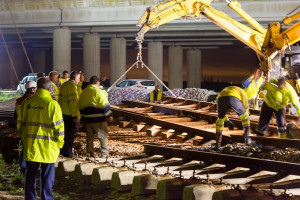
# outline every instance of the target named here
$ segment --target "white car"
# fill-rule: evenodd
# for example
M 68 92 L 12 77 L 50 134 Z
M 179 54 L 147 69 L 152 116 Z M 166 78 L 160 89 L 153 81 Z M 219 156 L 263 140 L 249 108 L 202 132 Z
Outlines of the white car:
M 149 93 L 154 90 L 156 83 L 155 85 L 155 81 L 151 80 L 143 79 L 127 79 L 122 81 L 115 86 L 108 89 L 108 91 L 115 90 L 113 89 L 125 87 L 136 88 L 144 89 Z
M 21 80 L 23 81 L 20 81 L 17 87 L 17 91 L 20 92 L 24 93 L 26 92 L 25 85 L 28 81 L 35 81 L 37 80 L 37 76 L 33 75 L 28 75 L 30 76 L 26 76 Z

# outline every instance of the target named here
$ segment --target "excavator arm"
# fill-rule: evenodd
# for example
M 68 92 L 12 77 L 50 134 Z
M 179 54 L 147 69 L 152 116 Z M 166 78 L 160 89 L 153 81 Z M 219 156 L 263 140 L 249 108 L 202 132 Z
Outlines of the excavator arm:
M 137 35 L 136 39 L 140 45 L 144 41 L 144 36 L 150 29 L 157 28 L 160 26 L 178 18 L 191 18 L 200 21 L 203 14 L 205 16 L 210 20 L 245 44 L 256 52 L 260 61 L 262 70 L 267 74 L 271 67 L 271 59 L 273 59 L 279 51 L 283 51 L 290 45 L 294 44 L 300 40 L 300 22 L 297 23 L 283 32 L 280 32 L 281 28 L 281 24 L 277 22 L 270 23 L 268 29 L 266 29 L 262 26 L 242 9 L 240 4 L 236 1 L 225 0 L 229 3 L 228 6 L 236 12 L 250 24 L 254 28 L 251 28 L 233 19 L 224 13 L 215 9 L 210 5 L 213 0 L 174 0 L 161 5 L 149 7 L 138 22 L 137 26 L 141 27 L 141 28 Z M 289 24 L 296 20 L 300 15 L 299 13 L 285 19 L 283 24 Z

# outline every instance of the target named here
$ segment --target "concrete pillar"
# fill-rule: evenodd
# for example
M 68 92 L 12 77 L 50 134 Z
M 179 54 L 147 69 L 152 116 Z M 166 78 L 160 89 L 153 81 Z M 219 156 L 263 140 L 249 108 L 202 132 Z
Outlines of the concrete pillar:
M 112 38 L 110 42 L 110 84 L 112 85 L 126 70 L 126 40 L 123 38 Z M 124 79 L 127 77 L 125 76 L 123 79 Z
M 200 88 L 201 86 L 201 50 L 191 49 L 187 51 L 187 76 L 187 87 L 190 88 Z
M 46 70 L 46 54 L 45 50 L 38 50 L 40 51 L 35 51 L 33 52 L 32 61 L 32 65 L 35 73 L 39 72 L 46 73 L 47 73 Z
M 57 71 L 61 73 L 65 70 L 71 71 L 71 32 L 69 28 L 58 28 L 54 30 L 53 35 L 53 70 Z
M 168 66 L 169 67 L 168 74 L 168 78 L 169 88 L 171 89 L 178 88 L 182 88 L 183 82 L 183 51 L 182 47 L 178 46 L 170 46 L 168 50 L 168 61 L 169 59 Z
M 89 81 L 90 77 L 94 75 L 97 75 L 95 76 L 100 77 L 100 37 L 98 33 L 85 33 L 85 34 L 83 38 L 83 70 L 85 74 L 86 80 L 87 81 Z
M 158 78 L 163 81 L 163 43 L 161 42 L 149 42 L 148 45 L 148 63 L 149 67 Z M 154 80 L 160 87 L 161 91 L 163 89 L 162 84 L 160 84 L 158 80 L 149 72 L 148 73 L 148 79 Z

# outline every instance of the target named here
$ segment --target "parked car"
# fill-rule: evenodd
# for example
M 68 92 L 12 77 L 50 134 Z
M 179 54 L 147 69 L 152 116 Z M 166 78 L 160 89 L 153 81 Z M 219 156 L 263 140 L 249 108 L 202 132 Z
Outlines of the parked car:
M 151 80 L 143 79 L 127 79 L 122 81 L 115 86 L 108 89 L 108 91 L 115 90 L 113 89 L 125 87 L 136 88 L 144 89 L 149 93 L 154 90 L 155 86 L 155 81 Z
M 26 91 L 25 86 L 26 82 L 31 81 L 29 80 L 34 81 L 38 80 L 37 79 L 37 75 L 35 74 L 30 73 L 29 75 L 24 77 L 22 80 L 23 81 L 20 81 L 17 87 L 17 91 L 20 92 L 25 93 Z

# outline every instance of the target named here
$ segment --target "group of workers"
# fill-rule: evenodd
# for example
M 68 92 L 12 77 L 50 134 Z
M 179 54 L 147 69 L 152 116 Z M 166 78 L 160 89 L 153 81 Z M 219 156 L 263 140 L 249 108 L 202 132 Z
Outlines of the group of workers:
M 42 77 L 38 78 L 37 82 L 29 81 L 25 84 L 26 91 L 24 95 L 16 101 L 16 107 L 17 129 L 20 134 L 23 145 L 22 148 L 24 158 L 21 164 L 23 171 L 26 167 L 25 176 L 25 199 L 36 199 L 36 185 L 35 181 L 39 168 L 41 168 L 41 199 L 54 199 L 52 192 L 52 188 L 54 183 L 55 167 L 55 163 L 59 155 L 66 157 L 73 157 L 72 149 L 75 135 L 78 131 L 79 123 L 79 118 L 85 125 L 87 136 L 87 152 L 90 156 L 94 157 L 94 148 L 93 144 L 94 138 L 99 138 L 101 145 L 101 157 L 106 158 L 108 155 L 108 130 L 107 121 L 113 121 L 111 114 L 107 92 L 99 88 L 100 80 L 97 76 L 92 76 L 88 85 L 83 90 L 84 74 L 74 71 L 70 73 L 64 70 L 62 78 L 58 79 L 59 73 L 53 70 L 48 77 Z
M 94 157 L 94 149 L 93 142 L 94 138 L 98 138 L 101 143 L 101 157 L 106 158 L 109 152 L 108 147 L 108 130 L 107 121 L 113 121 L 107 93 L 100 88 L 100 79 L 96 76 L 91 77 L 88 85 L 83 86 L 84 80 L 84 74 L 74 71 L 70 73 L 64 70 L 62 78 L 58 78 L 59 76 L 58 72 L 52 70 L 47 77 L 40 77 L 36 82 L 30 81 L 25 84 L 26 92 L 23 96 L 16 101 L 16 107 L 17 129 L 21 136 L 23 147 L 23 152 L 26 163 L 22 162 L 23 171 L 26 166 L 25 191 L 25 199 L 36 199 L 36 186 L 35 179 L 39 168 L 41 168 L 41 199 L 54 199 L 52 192 L 54 181 L 55 163 L 59 155 L 66 157 L 73 157 L 72 149 L 75 135 L 78 131 L 79 123 L 79 119 L 84 123 L 87 135 L 86 147 L 88 156 Z M 259 122 L 255 132 L 264 137 L 273 114 L 276 116 L 279 136 L 283 139 L 287 137 L 285 121 L 285 108 L 290 101 L 297 110 L 298 116 L 300 116 L 300 105 L 298 95 L 292 86 L 288 83 L 284 77 L 265 82 L 259 70 L 250 78 L 244 89 L 234 86 L 227 87 L 221 91 L 217 98 L 217 102 L 218 118 L 216 122 L 216 149 L 219 150 L 221 146 L 224 123 L 230 128 L 233 129 L 233 124 L 227 116 L 227 112 L 231 109 L 237 113 L 241 120 L 245 136 L 245 142 L 247 145 L 251 144 L 250 131 L 249 108 L 248 101 L 256 97 L 259 91 L 267 90 L 261 110 Z M 153 103 L 162 99 L 163 93 L 159 90 L 159 86 L 155 86 L 155 88 L 149 95 L 149 102 Z
M 227 87 L 221 91 L 217 98 L 217 103 L 218 117 L 216 123 L 216 149 L 219 150 L 221 146 L 222 138 L 222 133 L 224 126 L 224 122 L 229 128 L 233 129 L 233 123 L 228 118 L 227 114 L 228 110 L 232 110 L 237 113 L 242 123 L 244 130 L 245 140 L 245 144 L 248 145 L 252 143 L 250 136 L 250 117 L 248 101 L 254 98 L 262 91 L 268 91 L 265 95 L 264 100 L 260 113 L 259 121 L 255 131 L 256 134 L 260 136 L 265 136 L 272 116 L 275 114 L 278 128 L 278 134 L 280 138 L 287 138 L 287 132 L 285 119 L 286 107 L 290 102 L 296 108 L 298 116 L 298 122 L 299 124 L 300 108 L 299 98 L 295 90 L 287 81 L 286 77 L 281 77 L 278 79 L 273 79 L 267 82 L 261 77 L 261 71 L 257 70 L 255 74 L 251 76 L 249 82 L 244 89 L 234 86 Z

